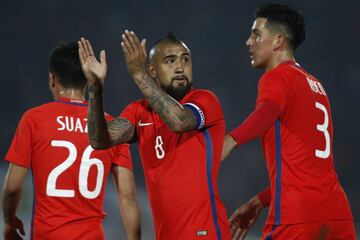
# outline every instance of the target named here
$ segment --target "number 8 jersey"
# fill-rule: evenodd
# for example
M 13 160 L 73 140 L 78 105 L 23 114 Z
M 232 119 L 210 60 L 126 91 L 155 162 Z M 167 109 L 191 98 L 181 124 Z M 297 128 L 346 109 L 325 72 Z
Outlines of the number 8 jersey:
M 128 119 L 136 130 L 138 145 L 147 185 L 147 189 L 154 218 L 156 239 L 212 239 L 231 239 L 225 207 L 221 201 L 217 187 L 217 177 L 220 165 L 220 158 L 223 144 L 225 125 L 222 110 L 219 102 L 215 95 L 208 90 L 195 90 L 189 91 L 180 102 L 183 106 L 191 109 L 197 117 L 196 130 L 180 133 L 174 133 L 168 127 L 150 107 L 145 99 L 134 102 L 125 108 L 120 116 Z
M 94 151 L 89 144 L 87 133 L 87 103 L 82 101 L 69 99 L 61 99 L 51 102 L 29 110 L 24 114 L 19 124 L 6 158 L 10 162 L 32 170 L 34 189 L 34 203 L 31 239 L 53 240 L 62 239 L 77 239 L 88 236 L 89 239 L 102 239 L 94 229 L 102 231 L 102 220 L 105 216 L 103 209 L 104 189 L 111 167 L 114 164 L 131 169 L 132 165 L 128 145 L 121 145 L 105 151 Z M 107 115 L 108 121 L 111 116 Z
M 351 211 L 345 194 L 339 182 L 334 168 L 332 148 L 333 130 L 330 106 L 325 90 L 319 81 L 294 62 L 290 61 L 281 64 L 263 75 L 259 81 L 257 102 L 268 99 L 276 103 L 281 108 L 280 117 L 275 123 L 262 137 L 262 143 L 270 178 L 271 190 L 271 199 L 270 210 L 267 224 L 274 225 L 304 223 L 314 221 L 352 219 Z

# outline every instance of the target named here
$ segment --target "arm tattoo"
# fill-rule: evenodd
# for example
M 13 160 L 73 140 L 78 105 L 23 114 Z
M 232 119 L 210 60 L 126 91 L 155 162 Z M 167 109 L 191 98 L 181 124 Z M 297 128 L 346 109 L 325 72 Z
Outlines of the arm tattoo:
M 110 137 L 114 142 L 116 144 L 120 143 L 129 142 L 134 136 L 134 128 L 128 119 L 119 117 L 117 117 L 108 123 L 108 129 Z
M 89 92 L 89 97 L 88 120 L 88 134 L 91 146 L 96 149 L 105 149 L 117 144 L 126 142 L 125 139 L 128 139 L 130 134 L 129 131 L 120 131 L 120 129 L 109 129 L 105 117 L 103 107 L 103 100 L 102 87 L 90 85 L 88 90 Z M 121 134 L 125 133 L 124 136 Z M 108 132 L 111 131 L 111 134 Z
M 142 76 L 142 79 L 134 79 L 139 88 L 142 92 L 144 96 L 148 101 L 152 108 L 171 129 L 179 129 L 180 126 L 180 132 L 185 131 L 193 130 L 195 126 L 196 122 L 195 116 L 192 112 L 185 109 L 174 99 L 170 96 L 165 93 L 147 73 Z

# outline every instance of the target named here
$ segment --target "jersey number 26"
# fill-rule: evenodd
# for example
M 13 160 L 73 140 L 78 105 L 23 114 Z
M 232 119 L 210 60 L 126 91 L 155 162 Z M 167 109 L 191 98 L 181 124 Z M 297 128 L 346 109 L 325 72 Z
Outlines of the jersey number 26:
M 79 180 L 79 190 L 82 196 L 89 199 L 93 199 L 97 197 L 100 193 L 102 185 L 104 173 L 104 167 L 103 162 L 96 158 L 90 158 L 90 155 L 93 150 L 92 146 L 88 146 L 83 153 L 80 166 L 79 175 L 78 182 Z M 70 198 L 75 196 L 75 191 L 71 189 L 62 189 L 56 188 L 56 182 L 58 177 L 76 161 L 77 155 L 77 151 L 76 146 L 72 143 L 68 141 L 58 140 L 54 140 L 51 142 L 51 146 L 56 147 L 60 147 L 67 148 L 69 154 L 66 160 L 56 167 L 51 171 L 48 177 L 47 182 L 46 192 L 48 196 L 57 197 L 65 197 Z M 96 185 L 94 190 L 90 191 L 88 188 L 88 177 L 89 171 L 92 165 L 95 165 L 97 168 L 97 172 Z

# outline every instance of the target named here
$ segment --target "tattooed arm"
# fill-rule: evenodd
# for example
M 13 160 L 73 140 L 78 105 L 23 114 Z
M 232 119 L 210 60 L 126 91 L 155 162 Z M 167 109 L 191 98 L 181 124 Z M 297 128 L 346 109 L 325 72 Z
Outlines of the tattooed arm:
M 135 82 L 154 111 L 155 111 L 173 132 L 182 132 L 194 130 L 196 123 L 196 118 L 193 112 L 189 109 L 185 108 L 163 90 L 151 77 L 145 69 L 146 60 L 147 56 L 145 46 L 146 41 L 142 40 L 141 44 L 134 32 L 130 32 L 126 30 L 122 37 L 123 42 L 121 44 L 129 72 Z
M 100 51 L 100 62 L 98 62 L 94 55 L 92 47 L 89 41 L 81 37 L 81 41 L 78 42 L 79 48 L 79 57 L 82 67 L 82 69 L 88 81 L 89 85 L 88 89 L 89 93 L 88 125 L 88 134 L 91 146 L 95 149 L 105 149 L 121 143 L 129 142 L 134 136 L 134 128 L 128 120 L 124 118 L 115 118 L 107 124 L 104 114 L 103 103 L 103 88 L 107 70 L 105 51 Z

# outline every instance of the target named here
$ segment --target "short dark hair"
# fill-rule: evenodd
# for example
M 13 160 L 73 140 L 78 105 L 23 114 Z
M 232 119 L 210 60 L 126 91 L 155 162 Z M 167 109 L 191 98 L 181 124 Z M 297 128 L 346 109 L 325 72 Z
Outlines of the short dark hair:
M 292 49 L 296 49 L 304 40 L 306 31 L 305 30 L 305 22 L 303 14 L 299 11 L 287 5 L 279 4 L 269 4 L 263 5 L 258 7 L 255 12 L 255 18 L 267 18 L 267 24 L 278 24 L 282 25 L 285 29 L 286 33 L 287 33 L 288 41 Z
M 153 44 L 150 50 L 150 60 L 151 60 L 153 56 L 152 53 L 159 45 L 167 43 L 181 44 L 185 44 L 184 43 L 182 40 L 178 39 L 176 35 L 171 31 L 168 31 L 167 36 L 160 39 Z
M 83 89 L 86 85 L 87 81 L 82 71 L 78 53 L 78 47 L 77 43 L 73 42 L 68 43 L 62 42 L 57 45 L 52 52 L 49 58 L 49 71 L 58 77 L 59 83 L 65 88 Z

